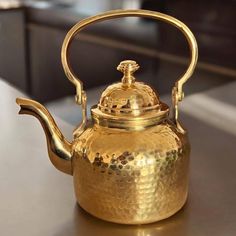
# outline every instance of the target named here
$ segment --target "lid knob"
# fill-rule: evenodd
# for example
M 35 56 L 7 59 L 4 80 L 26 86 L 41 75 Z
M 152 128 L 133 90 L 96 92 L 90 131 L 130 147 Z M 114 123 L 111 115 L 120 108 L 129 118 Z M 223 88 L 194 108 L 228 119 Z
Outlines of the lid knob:
M 123 86 L 128 87 L 132 85 L 135 81 L 135 78 L 133 77 L 133 73 L 139 69 L 139 66 L 135 61 L 131 60 L 124 60 L 118 65 L 117 70 L 123 73 L 124 75 L 122 79 Z

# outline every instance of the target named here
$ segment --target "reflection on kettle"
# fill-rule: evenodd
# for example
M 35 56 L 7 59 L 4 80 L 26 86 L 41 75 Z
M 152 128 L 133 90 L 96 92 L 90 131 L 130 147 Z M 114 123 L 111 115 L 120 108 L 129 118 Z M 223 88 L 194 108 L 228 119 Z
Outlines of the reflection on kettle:
M 76 198 L 81 207 L 94 216 L 112 222 L 127 224 L 140 224 L 149 223 L 164 219 L 172 215 L 181 209 L 187 199 L 188 187 L 188 171 L 190 148 L 187 133 L 180 125 L 178 119 L 178 104 L 183 98 L 182 86 L 191 75 L 196 65 L 197 55 L 197 47 L 195 39 L 191 32 L 183 23 L 172 17 L 160 13 L 141 10 L 119 10 L 109 12 L 83 20 L 74 26 L 68 33 L 64 41 L 62 49 L 62 61 L 65 72 L 68 78 L 76 87 L 76 102 L 82 106 L 83 112 L 83 119 L 80 125 L 74 130 L 74 138 L 72 142 L 67 141 L 58 128 L 52 117 L 45 107 L 37 102 L 29 99 L 18 98 L 17 102 L 21 107 L 20 113 L 33 115 L 39 119 L 44 129 L 47 139 L 49 158 L 56 168 L 68 174 L 73 175 Z M 111 85 L 102 93 L 99 103 L 91 108 L 91 121 L 87 122 L 86 103 L 86 94 L 83 90 L 82 82 L 75 76 L 68 62 L 67 52 L 71 40 L 79 30 L 91 23 L 105 19 L 121 17 L 122 16 L 143 16 L 161 20 L 171 23 L 182 31 L 188 40 L 192 55 L 189 67 L 186 72 L 175 85 L 172 92 L 173 108 L 173 118 L 169 113 L 169 107 L 160 100 L 158 94 L 149 86 L 136 80 L 133 73 L 138 70 L 139 66 L 135 61 L 129 60 L 122 61 L 117 68 L 123 74 L 122 81 Z

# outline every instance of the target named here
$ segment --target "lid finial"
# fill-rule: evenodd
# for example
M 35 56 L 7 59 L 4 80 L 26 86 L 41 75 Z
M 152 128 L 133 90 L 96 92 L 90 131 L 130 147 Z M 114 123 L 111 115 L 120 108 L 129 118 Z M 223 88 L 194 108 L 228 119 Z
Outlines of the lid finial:
M 139 69 L 139 66 L 135 61 L 131 60 L 126 60 L 124 61 L 123 61 L 118 65 L 117 70 L 123 73 L 124 75 L 122 79 L 122 82 L 124 86 L 128 86 L 128 87 L 135 82 L 135 78 L 133 77 L 133 73 Z

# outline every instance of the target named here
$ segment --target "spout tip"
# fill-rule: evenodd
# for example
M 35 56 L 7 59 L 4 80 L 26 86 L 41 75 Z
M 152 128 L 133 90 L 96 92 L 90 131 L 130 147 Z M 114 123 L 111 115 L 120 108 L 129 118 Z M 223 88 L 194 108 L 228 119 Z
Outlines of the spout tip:
M 16 98 L 16 102 L 19 106 L 20 104 L 20 98 Z
M 30 100 L 31 99 L 23 98 L 18 98 L 20 97 L 16 98 L 16 102 L 19 106 L 28 105 Z
M 19 110 L 18 114 L 32 114 L 28 111 L 32 110 L 33 106 L 37 106 L 38 104 L 37 102 L 26 98 L 16 98 L 16 103 L 20 106 L 20 110 Z
M 21 100 L 23 99 L 19 98 L 16 98 L 16 102 L 18 106 L 19 104 L 20 108 L 21 108 L 21 103 L 22 105 Z M 18 114 L 23 114 L 21 113 L 22 111 L 22 109 L 21 109 L 18 111 Z
M 25 105 L 25 100 L 27 99 L 21 98 L 16 98 L 16 101 L 17 105 L 21 106 L 20 107 L 20 111 L 19 109 L 18 114 L 24 114 L 23 107 L 21 107 Z

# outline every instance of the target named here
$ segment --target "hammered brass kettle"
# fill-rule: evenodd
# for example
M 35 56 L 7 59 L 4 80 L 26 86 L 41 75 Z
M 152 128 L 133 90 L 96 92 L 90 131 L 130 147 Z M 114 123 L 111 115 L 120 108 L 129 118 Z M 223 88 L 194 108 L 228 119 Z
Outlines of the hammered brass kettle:
M 186 130 L 178 123 L 178 104 L 183 98 L 182 86 L 192 74 L 196 66 L 198 49 L 195 38 L 186 25 L 173 17 L 157 12 L 142 10 L 114 10 L 85 19 L 76 24 L 66 35 L 62 48 L 62 64 L 67 77 L 76 86 L 76 102 L 82 106 L 83 121 L 74 131 L 74 140 L 70 142 L 63 136 L 49 112 L 44 106 L 33 100 L 18 97 L 16 101 L 21 107 L 20 114 L 29 114 L 38 118 L 44 129 L 47 139 L 49 157 L 54 166 L 61 171 L 73 176 L 75 193 L 79 205 L 89 213 L 99 218 L 113 222 L 127 224 L 141 224 L 154 222 L 168 217 L 180 210 L 186 201 L 188 190 L 188 172 L 190 148 Z M 140 67 L 135 61 L 129 60 L 122 61 L 116 68 L 124 74 L 120 82 L 111 85 L 102 93 L 99 103 L 91 108 L 91 121 L 87 121 L 86 110 L 86 93 L 83 89 L 82 83 L 74 73 L 71 68 L 68 61 L 68 48 L 72 40 L 78 32 L 86 26 L 92 23 L 113 18 L 125 17 L 128 16 L 140 16 L 163 21 L 169 23 L 177 28 L 186 36 L 191 52 L 191 58 L 189 66 L 186 72 L 175 84 L 172 91 L 172 113 L 167 105 L 160 101 L 158 94 L 149 86 L 141 82 L 137 82 L 133 74 Z

